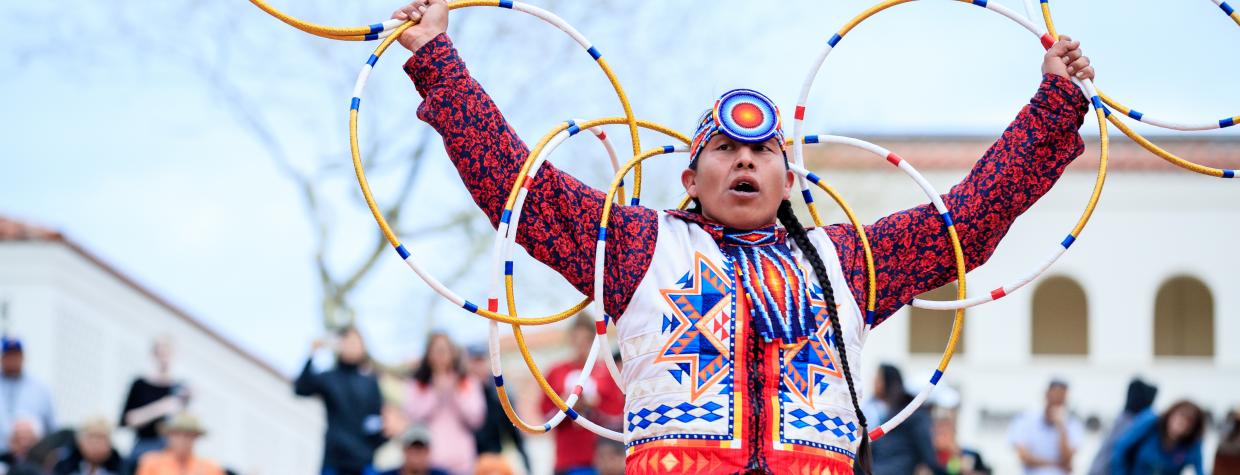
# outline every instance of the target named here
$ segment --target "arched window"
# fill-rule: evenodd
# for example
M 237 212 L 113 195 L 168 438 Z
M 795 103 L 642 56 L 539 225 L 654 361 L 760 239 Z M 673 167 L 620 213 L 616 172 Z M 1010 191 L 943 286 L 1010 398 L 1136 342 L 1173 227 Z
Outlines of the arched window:
M 1057 276 L 1048 278 L 1039 284 L 1034 292 L 1032 306 L 1032 353 L 1036 355 L 1087 355 L 1089 351 L 1089 326 L 1087 297 L 1083 288 L 1074 280 L 1068 277 Z
M 932 310 L 910 307 L 909 318 L 909 353 L 941 354 L 946 347 L 954 319 L 954 311 Z M 917 296 L 927 300 L 953 300 L 957 299 L 956 290 L 956 284 L 954 282 Z M 965 350 L 965 342 L 963 329 L 956 348 L 956 354 L 963 354 Z
M 1155 304 L 1154 333 L 1154 351 L 1156 356 L 1181 356 L 1210 357 L 1214 356 L 1214 311 L 1212 294 L 1206 285 L 1198 279 L 1187 276 L 1178 276 L 1164 282 L 1157 292 Z

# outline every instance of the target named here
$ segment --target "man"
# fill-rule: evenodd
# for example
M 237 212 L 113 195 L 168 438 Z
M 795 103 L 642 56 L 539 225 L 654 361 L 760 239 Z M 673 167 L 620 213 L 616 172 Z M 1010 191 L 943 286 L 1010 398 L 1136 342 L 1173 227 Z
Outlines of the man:
M 494 378 L 491 373 L 487 347 L 484 343 L 467 346 L 467 371 L 478 381 L 486 401 L 486 413 L 482 424 L 475 432 L 475 439 L 478 455 L 489 454 L 502 454 L 504 440 L 509 439 L 521 455 L 527 473 L 530 467 L 522 433 L 506 418 L 494 384 Z
M 624 404 L 624 396 L 612 380 L 603 363 L 598 361 L 582 389 L 582 393 L 574 408 L 578 413 L 603 426 L 617 429 Z M 592 473 L 596 440 L 598 436 L 580 426 L 566 420 L 552 430 L 556 445 L 554 471 L 559 474 Z M 567 360 L 553 366 L 547 374 L 547 382 L 561 395 L 568 395 L 575 384 L 592 347 L 592 341 L 596 331 L 593 317 L 583 314 L 574 319 L 567 338 L 573 355 Z M 545 417 L 552 417 L 558 410 L 548 398 L 542 397 L 541 408 Z
M 300 396 L 317 396 L 323 401 L 327 422 L 321 475 L 361 475 L 370 470 L 375 450 L 386 441 L 382 417 L 383 401 L 376 374 L 371 370 L 364 340 L 356 327 L 348 326 L 336 332 L 335 344 L 317 339 L 312 345 L 312 354 L 294 384 L 294 393 Z M 332 355 L 324 352 L 334 345 L 335 366 L 322 372 L 318 369 L 326 366 Z
M 896 213 L 865 227 L 877 274 L 877 305 L 873 314 L 860 310 L 868 292 L 867 265 L 858 229 L 841 224 L 806 230 L 789 202 L 795 178 L 788 161 L 778 108 L 766 95 L 745 88 L 726 92 L 698 120 L 681 183 L 694 205 L 691 209 L 659 211 L 639 206 L 616 207 L 605 230 L 598 227 L 606 196 L 548 163 L 524 186 L 528 192 L 517 240 L 531 256 L 561 273 L 581 294 L 594 295 L 595 251 L 604 240 L 604 311 L 616 323 L 626 392 L 624 426 L 630 472 L 782 473 L 799 466 L 820 473 L 840 474 L 869 469 L 868 430 L 873 428 L 860 409 L 854 367 L 869 332 L 917 295 L 954 281 L 956 272 L 944 222 L 954 221 L 970 268 L 985 263 L 1014 221 L 1052 187 L 1069 163 L 1084 151 L 1080 129 L 1089 104 L 1069 78 L 1092 79 L 1093 71 L 1076 42 L 1062 36 L 1043 56 L 1038 91 L 965 178 L 942 197 L 952 214 L 947 221 L 929 203 Z M 394 13 L 392 18 L 418 21 L 397 38 L 413 55 L 403 68 L 423 98 L 417 116 L 437 130 L 463 183 L 494 226 L 505 219 L 504 203 L 529 150 L 467 68 L 447 36 L 449 8 L 445 0 L 417 0 Z M 704 468 L 687 460 L 719 460 Z M 733 60 L 721 45 L 717 61 Z M 771 58 L 768 67 L 784 67 L 778 58 Z
M 382 473 L 379 475 L 449 475 L 445 471 L 431 467 L 430 452 L 431 434 L 424 426 L 415 425 L 410 427 L 397 439 L 401 445 L 404 458 L 400 467 Z
M 216 462 L 194 455 L 194 446 L 199 438 L 207 433 L 197 417 L 184 412 L 174 416 L 164 424 L 163 429 L 166 445 L 163 450 L 147 453 L 140 458 L 136 475 L 225 475 L 222 469 Z
M 24 354 L 22 341 L 14 337 L 5 336 L 0 339 L 0 397 L 0 453 L 8 449 L 9 432 L 18 418 L 23 415 L 35 417 L 43 429 L 51 432 L 56 428 L 52 401 L 49 391 L 41 382 L 23 372 Z
M 1084 429 L 1082 423 L 1068 412 L 1067 403 L 1068 386 L 1066 382 L 1056 379 L 1050 383 L 1045 395 L 1045 407 L 1028 411 L 1015 419 L 1009 428 L 1009 440 L 1014 445 L 1026 475 L 1066 475 L 1072 472 L 1073 458 L 1084 437 Z
M 111 438 L 112 429 L 107 419 L 101 418 L 92 418 L 83 423 L 76 431 L 74 445 L 65 458 L 61 459 L 55 466 L 53 470 L 53 475 L 118 475 L 122 468 L 122 461 L 118 452 L 112 447 Z
M 625 471 L 625 448 L 623 443 L 600 437 L 596 443 L 594 465 L 598 475 L 624 475 Z
M 41 473 L 39 461 L 29 460 L 30 450 L 40 439 L 42 432 L 36 419 L 24 417 L 19 417 L 12 425 L 8 442 L 8 451 L 0 455 L 0 474 L 4 475 L 35 474 Z

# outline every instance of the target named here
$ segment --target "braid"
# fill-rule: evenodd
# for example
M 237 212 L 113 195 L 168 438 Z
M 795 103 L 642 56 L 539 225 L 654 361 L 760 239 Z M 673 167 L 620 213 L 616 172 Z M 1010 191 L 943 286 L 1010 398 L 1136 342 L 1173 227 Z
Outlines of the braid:
M 862 434 L 861 442 L 857 454 L 857 466 L 862 473 L 869 474 L 871 470 L 871 456 L 869 448 L 868 426 L 866 418 L 860 407 L 857 393 L 849 364 L 833 290 L 824 264 L 815 245 L 811 242 L 804 227 L 796 217 L 788 200 L 784 200 L 778 211 L 779 220 L 811 265 L 821 287 L 834 336 L 834 343 L 837 349 L 843 372 Z

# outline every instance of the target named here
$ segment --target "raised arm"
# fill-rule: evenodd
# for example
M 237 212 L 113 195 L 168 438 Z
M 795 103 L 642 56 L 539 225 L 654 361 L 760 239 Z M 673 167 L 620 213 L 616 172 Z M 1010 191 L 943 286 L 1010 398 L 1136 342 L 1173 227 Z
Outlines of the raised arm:
M 950 211 L 961 242 L 968 269 L 980 266 L 988 260 L 1013 222 L 1051 188 L 1063 173 L 1066 166 L 1083 152 L 1084 146 L 1078 130 L 1088 109 L 1088 102 L 1068 77 L 1069 72 L 1093 74 L 1087 59 L 1081 56 L 1075 42 L 1061 40 L 1047 54 L 1042 81 L 1035 95 L 964 179 L 942 197 Z M 876 326 L 917 295 L 956 280 L 954 255 L 942 220 L 931 204 L 924 204 L 883 218 L 865 228 L 874 255 L 877 285 Z M 867 284 L 863 251 L 855 229 L 849 225 L 833 225 L 825 229 L 834 242 L 858 302 L 865 302 Z M 1065 67 L 1064 54 L 1073 62 Z
M 448 154 L 478 207 L 486 213 L 494 227 L 498 225 L 508 193 L 529 151 L 481 86 L 470 74 L 446 34 L 447 8 L 443 0 L 431 0 L 428 7 L 420 2 L 398 11 L 394 18 L 420 17 L 423 22 L 407 31 L 399 40 L 415 54 L 405 63 L 405 71 L 413 81 L 424 100 L 418 110 L 418 117 L 432 126 L 441 135 Z M 583 294 L 592 295 L 595 242 L 605 194 L 546 163 L 531 183 L 522 214 L 517 240 L 533 257 L 556 270 Z M 611 316 L 619 316 L 651 261 L 657 229 L 657 214 L 648 208 L 623 206 L 614 208 L 608 229 L 605 309 Z

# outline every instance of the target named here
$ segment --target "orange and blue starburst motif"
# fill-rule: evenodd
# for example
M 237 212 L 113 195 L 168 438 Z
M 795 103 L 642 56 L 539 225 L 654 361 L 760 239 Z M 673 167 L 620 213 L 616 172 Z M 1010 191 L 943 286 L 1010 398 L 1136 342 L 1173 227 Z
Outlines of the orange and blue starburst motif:
M 657 363 L 674 363 L 675 367 L 668 373 L 680 383 L 689 385 L 691 402 L 709 391 L 718 383 L 726 383 L 721 392 L 727 392 L 731 363 L 731 346 L 735 325 L 732 310 L 733 289 L 728 276 L 701 253 L 696 253 L 692 270 L 678 281 L 679 288 L 660 290 L 672 309 L 672 315 L 664 315 L 661 332 L 671 336 L 653 360 Z
M 834 333 L 831 327 L 827 310 L 822 300 L 812 299 L 811 304 L 817 323 L 817 330 L 807 338 L 790 347 L 782 353 L 783 365 L 782 377 L 785 388 L 805 405 L 813 407 L 813 398 L 815 394 L 825 391 L 832 380 L 842 380 L 841 368 L 838 362 L 834 339 Z M 815 285 L 815 295 L 819 294 Z

